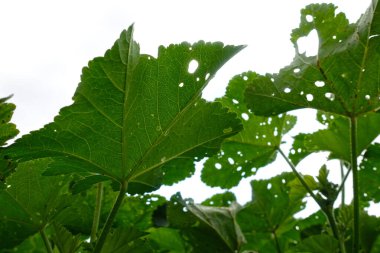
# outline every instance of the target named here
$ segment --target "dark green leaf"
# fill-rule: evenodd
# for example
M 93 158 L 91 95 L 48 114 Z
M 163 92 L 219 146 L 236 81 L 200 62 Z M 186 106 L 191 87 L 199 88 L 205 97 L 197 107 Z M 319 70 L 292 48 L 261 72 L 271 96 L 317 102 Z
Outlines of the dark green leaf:
M 193 203 L 192 200 L 183 200 L 179 194 L 173 196 L 168 209 L 168 216 L 170 228 L 171 227 L 180 229 L 183 236 L 193 248 L 193 252 L 234 252 L 239 249 L 244 242 L 244 237 L 240 230 L 240 228 L 236 221 L 236 213 L 239 207 L 235 204 L 230 207 L 214 207 L 198 205 Z
M 6 142 L 11 139 L 15 137 L 19 132 L 14 124 L 10 123 L 13 113 L 16 107 L 14 104 L 10 103 L 6 103 L 6 101 L 11 97 L 8 97 L 0 99 L 0 147 L 6 145 Z
M 120 182 L 127 180 L 134 185 L 134 192 L 142 192 L 159 188 L 162 174 L 156 171 L 162 167 L 169 166 L 176 161 L 181 161 L 182 166 L 174 168 L 183 172 L 182 176 L 168 177 L 165 183 L 171 183 L 188 176 L 194 165 L 195 157 L 199 159 L 217 152 L 223 139 L 237 133 L 242 127 L 235 114 L 229 112 L 218 103 L 209 103 L 200 98 L 202 90 L 223 64 L 239 51 L 243 47 L 225 46 L 221 43 L 206 43 L 201 41 L 192 45 L 184 43 L 167 47 L 160 47 L 157 58 L 147 55 L 140 55 L 137 43 L 133 41 L 132 28 L 123 32 L 112 48 L 106 52 L 105 56 L 96 58 L 83 70 L 81 81 L 73 97 L 74 103 L 62 109 L 54 121 L 43 128 L 21 138 L 8 150 L 9 154 L 18 159 L 25 160 L 41 157 L 55 156 L 55 164 L 51 164 L 50 173 L 86 171 L 91 174 L 100 174 Z M 195 71 L 188 68 L 193 63 L 198 63 Z
M 31 236 L 22 242 L 22 243 L 11 249 L 0 249 L 0 253 L 46 253 L 46 249 L 43 241 L 40 235 L 41 234 L 36 234 L 32 236 Z
M 309 237 L 301 242 L 297 247 L 291 249 L 285 252 L 288 253 L 294 253 L 298 252 L 307 253 L 338 253 L 339 251 L 339 247 L 338 242 L 334 237 L 327 235 L 326 235 L 320 234 L 322 235 L 317 235 Z
M 75 253 L 80 248 L 82 241 L 80 237 L 80 235 L 73 236 L 69 231 L 62 226 L 58 224 L 53 224 L 53 229 L 52 238 L 54 243 L 58 249 L 60 253 Z
M 190 246 L 186 244 L 179 231 L 174 229 L 168 228 L 159 228 L 157 229 L 150 229 L 148 238 L 153 241 L 157 246 L 158 250 L 157 252 L 180 253 L 190 252 L 189 251 Z
M 269 75 L 265 77 L 259 77 L 251 83 L 246 92 L 246 100 L 249 106 L 258 115 L 270 115 L 282 113 L 291 110 L 308 107 L 349 117 L 356 117 L 367 112 L 376 111 L 380 106 L 378 90 L 380 83 L 378 78 L 380 71 L 378 64 L 380 59 L 379 40 L 380 28 L 378 24 L 380 19 L 378 1 L 373 1 L 366 13 L 354 24 L 350 24 L 343 13 L 337 13 L 334 4 L 312 4 L 302 10 L 300 27 L 292 31 L 291 39 L 296 49 L 296 55 L 292 63 L 280 71 L 278 75 Z M 307 36 L 311 31 L 316 31 L 318 35 L 318 53 L 314 56 L 309 56 L 298 51 L 298 40 Z
M 61 211 L 67 206 L 66 197 L 61 194 L 67 185 L 68 177 L 61 176 L 49 177 L 41 176 L 41 174 L 46 168 L 51 161 L 47 159 L 41 159 L 20 164 L 17 169 L 6 181 L 7 189 L 0 191 L 0 248 L 5 248 L 12 247 L 20 243 L 29 236 L 37 232 L 41 229 L 57 215 Z
M 243 232 L 247 239 L 248 244 L 243 248 L 249 250 L 255 250 L 259 252 L 276 252 L 278 247 L 283 251 L 288 248 L 290 244 L 299 239 L 299 232 L 295 228 L 297 222 L 293 216 L 302 209 L 304 204 L 302 200 L 306 196 L 306 191 L 299 188 L 293 189 L 294 185 L 293 181 L 297 178 L 291 173 L 285 173 L 267 180 L 256 180 L 252 181 L 253 197 L 253 201 L 247 204 L 237 215 L 237 220 Z
M 255 174 L 256 170 L 274 161 L 283 136 L 286 133 L 295 125 L 296 117 L 288 115 L 283 115 L 271 117 L 261 117 L 253 115 L 252 111 L 248 110 L 244 102 L 244 93 L 247 83 L 255 79 L 258 75 L 252 72 L 248 72 L 234 77 L 228 85 L 226 95 L 218 100 L 225 106 L 240 116 L 243 123 L 244 130 L 237 135 L 227 138 L 223 143 L 220 152 L 206 161 L 202 173 L 202 180 L 207 184 L 211 186 L 219 186 L 225 188 L 231 188 L 239 183 L 241 179 Z

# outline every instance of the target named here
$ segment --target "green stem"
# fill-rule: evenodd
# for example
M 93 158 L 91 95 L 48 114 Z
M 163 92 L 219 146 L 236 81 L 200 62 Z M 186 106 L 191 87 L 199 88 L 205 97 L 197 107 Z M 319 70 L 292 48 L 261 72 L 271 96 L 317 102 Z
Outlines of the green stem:
M 334 237 L 339 241 L 340 253 L 346 253 L 344 238 L 341 238 L 341 235 L 338 229 L 337 224 L 334 213 L 333 207 L 330 208 L 326 209 L 325 208 L 324 212 L 327 217 L 328 220 L 333 233 Z
M 344 187 L 346 179 L 344 168 L 345 166 L 344 167 L 344 163 L 341 159 L 340 161 L 340 165 L 341 177 L 342 182 L 341 184 L 342 188 L 338 189 L 341 191 L 341 205 L 344 206 L 345 204 L 345 187 Z
M 295 175 L 307 191 L 317 204 L 321 207 L 317 197 L 309 186 L 306 182 L 303 177 L 296 169 L 294 165 L 287 157 L 279 147 L 278 150 L 282 156 L 288 164 L 292 170 Z
M 282 253 L 279 242 L 278 238 L 276 234 L 276 230 L 272 231 L 274 237 L 276 248 L 277 253 Z
M 100 218 L 102 204 L 103 194 L 103 183 L 101 182 L 97 184 L 97 189 L 96 202 L 95 207 L 93 220 L 91 234 L 91 242 L 92 242 L 96 241 Z
M 359 227 L 360 211 L 359 188 L 359 181 L 358 174 L 357 155 L 358 157 L 357 150 L 357 120 L 355 116 L 350 117 L 350 123 L 351 157 L 351 166 L 353 177 L 353 213 L 354 217 L 353 238 L 353 252 L 359 252 L 359 242 L 360 234 Z
M 346 174 L 344 176 L 341 184 L 338 189 L 338 195 L 342 190 L 342 194 L 343 194 L 344 188 L 345 183 L 351 171 L 351 168 L 348 168 L 348 170 Z M 344 201 L 341 202 L 344 203 Z M 342 200 L 344 200 L 343 198 Z
M 109 233 L 113 223 L 115 217 L 124 199 L 127 189 L 128 183 L 125 181 L 121 184 L 119 193 L 111 211 L 108 216 L 99 238 L 96 244 L 93 252 L 96 253 L 100 253 L 107 237 L 108 233 Z
M 40 231 L 40 234 L 42 238 L 45 245 L 46 249 L 48 253 L 53 253 L 53 250 L 49 240 L 45 232 L 44 228 L 43 227 Z

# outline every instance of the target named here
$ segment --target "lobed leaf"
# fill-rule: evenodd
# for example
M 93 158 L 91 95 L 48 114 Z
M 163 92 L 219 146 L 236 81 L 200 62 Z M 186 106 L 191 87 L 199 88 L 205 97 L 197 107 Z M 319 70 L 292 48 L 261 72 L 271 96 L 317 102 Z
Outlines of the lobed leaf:
M 250 82 L 246 92 L 246 101 L 255 114 L 262 115 L 270 115 L 282 113 L 291 110 L 308 107 L 349 117 L 355 117 L 369 112 L 376 111 L 380 108 L 379 91 L 380 83 L 378 77 L 380 73 L 378 66 L 380 55 L 378 48 L 380 29 L 378 24 L 380 19 L 378 1 L 374 0 L 365 14 L 354 24 L 350 24 L 343 13 L 336 13 L 336 7 L 331 4 L 311 4 L 301 11 L 301 22 L 299 28 L 293 30 L 291 39 L 296 49 L 296 54 L 292 63 L 277 74 L 257 77 L 254 81 Z M 300 39 L 305 37 L 314 31 L 318 34 L 318 53 L 314 57 L 298 51 L 298 43 Z
M 139 53 L 139 46 L 133 39 L 133 28 L 129 27 L 128 31 L 124 31 L 111 49 L 102 57 L 95 58 L 83 70 L 80 83 L 73 98 L 73 104 L 62 109 L 54 121 L 43 128 L 23 137 L 8 149 L 7 153 L 16 159 L 24 161 L 44 157 L 55 157 L 55 163 L 51 164 L 48 174 L 86 172 L 92 175 L 102 175 L 119 182 L 128 181 L 133 192 L 145 192 L 159 187 L 163 176 L 161 169 L 172 167 L 173 163 L 182 164 L 181 168 L 170 168 L 184 172 L 180 175 L 165 178 L 165 183 L 171 183 L 187 176 L 194 166 L 193 161 L 213 154 L 218 150 L 223 139 L 235 134 L 241 130 L 241 125 L 235 114 L 229 112 L 218 103 L 209 103 L 200 98 L 201 91 L 222 65 L 243 47 L 225 46 L 221 43 L 206 43 L 201 41 L 192 45 L 184 43 L 167 47 L 160 47 L 157 58 Z M 197 69 L 191 69 L 195 63 Z
M 296 117 L 289 115 L 283 115 L 271 117 L 262 117 L 253 115 L 252 111 L 247 108 L 244 102 L 244 92 L 246 88 L 247 82 L 255 79 L 258 75 L 253 72 L 248 72 L 236 76 L 231 80 L 227 88 L 226 95 L 218 100 L 231 111 L 237 114 L 242 121 L 244 130 L 237 134 L 226 139 L 223 143 L 220 151 L 205 162 L 201 177 L 204 182 L 210 186 L 219 186 L 223 188 L 231 188 L 239 183 L 242 179 L 255 174 L 258 169 L 274 161 L 283 136 L 295 125 Z

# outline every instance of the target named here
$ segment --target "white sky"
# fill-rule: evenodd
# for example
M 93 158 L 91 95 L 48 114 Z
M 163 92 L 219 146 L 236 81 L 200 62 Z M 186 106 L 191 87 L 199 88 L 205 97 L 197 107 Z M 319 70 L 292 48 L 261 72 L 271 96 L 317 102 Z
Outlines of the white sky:
M 289 39 L 291 30 L 299 25 L 300 9 L 310 3 L 323 2 L 331 2 L 338 6 L 338 11 L 344 11 L 351 22 L 355 22 L 370 4 L 370 0 L 355 1 L 351 0 L 321 1 L 297 0 L 274 0 L 270 1 L 248 0 L 227 1 L 223 0 L 194 0 L 190 1 L 176 0 L 145 0 L 127 1 L 69 0 L 64 1 L 42 0 L 13 0 L 0 2 L 0 97 L 15 94 L 11 101 L 17 105 L 13 120 L 23 134 L 31 130 L 39 129 L 45 124 L 51 122 L 61 107 L 71 104 L 71 99 L 78 84 L 82 68 L 94 57 L 103 55 L 106 50 L 112 46 L 122 30 L 135 23 L 135 38 L 140 44 L 142 53 L 155 55 L 159 45 L 167 45 L 184 41 L 195 42 L 199 40 L 212 41 L 221 41 L 227 44 L 243 44 L 248 46 L 224 66 L 206 89 L 203 96 L 209 99 L 223 95 L 229 79 L 235 75 L 248 70 L 252 70 L 261 73 L 274 72 L 291 62 L 294 54 L 294 50 Z M 167 195 L 181 190 L 183 197 L 193 197 L 197 202 L 220 190 L 204 187 L 196 176 L 171 190 Z M 241 187 L 235 190 L 241 203 L 250 199 L 249 180 L 245 180 Z

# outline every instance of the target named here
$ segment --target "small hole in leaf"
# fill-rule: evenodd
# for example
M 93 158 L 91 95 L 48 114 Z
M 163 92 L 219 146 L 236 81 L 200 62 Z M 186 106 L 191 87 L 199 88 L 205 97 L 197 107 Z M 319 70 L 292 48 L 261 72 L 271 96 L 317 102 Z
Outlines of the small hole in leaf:
M 232 102 L 235 104 L 239 104 L 239 101 L 235 99 L 232 99 Z
M 210 73 L 207 73 L 205 77 L 205 80 L 208 80 L 210 77 Z
M 293 149 L 291 149 L 290 152 L 291 154 L 295 154 L 297 152 Z
M 249 119 L 249 115 L 246 113 L 242 113 L 241 116 L 245 121 L 248 121 Z
M 325 86 L 325 82 L 323 81 L 315 81 L 315 83 L 314 83 L 316 87 L 321 87 Z
M 295 73 L 299 73 L 300 72 L 300 68 L 296 68 L 292 71 Z
M 368 100 L 370 100 L 370 95 L 366 94 L 368 95 L 365 95 L 365 99 Z
M 304 95 L 304 91 L 301 91 L 300 94 L 301 96 Z
M 334 40 L 336 40 L 337 36 L 335 35 L 333 35 L 332 38 Z
M 219 163 L 216 163 L 215 166 L 216 169 L 220 170 L 222 167 L 223 166 Z
M 267 184 L 267 188 L 269 191 L 272 187 L 272 184 L 270 183 Z
M 242 167 L 240 166 L 236 168 L 238 169 L 237 170 L 238 172 L 242 170 Z
M 243 76 L 243 80 L 247 81 L 248 79 L 248 77 L 247 76 Z
M 276 80 L 272 77 L 270 80 L 273 82 Z
M 198 78 L 197 76 L 196 81 L 199 82 L 200 80 L 199 76 Z
M 335 97 L 335 94 L 328 92 L 326 94 L 325 92 L 325 97 L 331 101 L 334 101 Z
M 256 168 L 252 168 L 251 171 L 253 173 L 257 172 L 256 171 Z
M 366 69 L 364 68 L 363 67 L 361 71 L 364 72 L 365 72 Z
M 245 177 L 246 173 L 244 172 L 242 172 L 241 175 L 243 177 Z
M 306 97 L 307 101 L 311 102 L 311 100 L 312 102 L 314 98 L 312 94 L 307 94 Z
M 305 17 L 307 22 L 313 22 L 314 19 L 313 16 L 308 14 L 309 15 L 305 15 L 307 16 Z
M 286 93 L 290 93 L 291 92 L 291 88 L 288 87 L 284 89 L 285 94 Z
M 232 159 L 234 158 L 229 157 L 228 160 L 228 162 L 232 165 L 236 162 Z
M 346 73 L 342 73 L 341 76 L 343 78 L 347 78 L 348 76 L 348 74 Z
M 184 87 L 184 83 L 183 82 L 178 85 L 180 88 Z
M 197 69 L 199 65 L 198 61 L 194 60 L 191 60 L 189 63 L 188 68 L 188 72 L 191 74 L 195 73 L 195 72 Z

